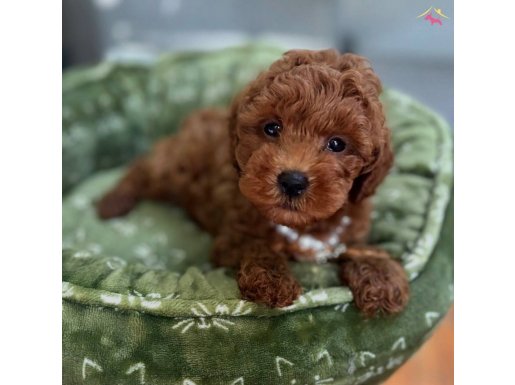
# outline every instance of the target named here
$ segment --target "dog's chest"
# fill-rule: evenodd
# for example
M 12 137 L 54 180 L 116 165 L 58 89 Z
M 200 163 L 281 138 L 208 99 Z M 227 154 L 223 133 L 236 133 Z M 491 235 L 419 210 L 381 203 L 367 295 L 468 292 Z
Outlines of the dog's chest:
M 346 250 L 346 245 L 340 241 L 345 229 L 351 224 L 351 219 L 347 216 L 343 216 L 339 222 L 326 231 L 320 232 L 302 232 L 286 226 L 280 225 L 274 225 L 275 235 L 274 249 L 278 251 L 286 252 L 299 261 L 313 261 L 319 263 L 323 263 L 330 259 L 336 258 Z

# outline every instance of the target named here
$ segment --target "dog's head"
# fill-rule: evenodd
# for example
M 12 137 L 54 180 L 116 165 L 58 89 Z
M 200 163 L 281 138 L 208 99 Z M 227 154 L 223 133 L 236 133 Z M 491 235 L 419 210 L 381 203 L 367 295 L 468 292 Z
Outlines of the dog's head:
M 334 50 L 315 51 L 297 50 L 288 52 L 248 85 L 233 102 L 230 121 L 230 133 L 235 165 L 240 174 L 239 185 L 242 194 L 260 210 L 264 216 L 276 223 L 295 227 L 307 225 L 330 217 L 349 201 L 358 202 L 371 195 L 384 178 L 392 164 L 393 156 L 390 146 L 390 133 L 386 126 L 382 107 L 378 98 L 381 90 L 380 81 L 364 58 L 351 54 L 340 55 Z

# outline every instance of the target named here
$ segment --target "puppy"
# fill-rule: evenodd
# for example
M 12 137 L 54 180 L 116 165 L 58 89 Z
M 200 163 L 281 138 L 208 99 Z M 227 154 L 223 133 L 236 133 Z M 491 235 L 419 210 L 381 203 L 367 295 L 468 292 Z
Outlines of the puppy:
M 287 259 L 329 261 L 339 264 L 341 281 L 352 290 L 357 307 L 366 315 L 400 312 L 408 301 L 409 287 L 404 269 L 384 251 L 365 244 L 370 224 L 371 197 L 388 172 L 393 162 L 390 134 L 379 98 L 382 85 L 365 58 L 351 54 L 340 54 L 333 50 L 314 51 L 296 50 L 287 52 L 254 80 L 235 98 L 229 111 L 213 109 L 197 111 L 187 118 L 177 134 L 159 141 L 150 153 L 135 161 L 120 182 L 97 203 L 97 214 L 104 219 L 125 215 L 142 199 L 162 200 L 182 206 L 198 224 L 213 235 L 212 261 L 216 265 L 237 269 L 237 281 L 243 298 L 273 307 L 283 307 L 291 304 L 303 290 L 290 271 Z

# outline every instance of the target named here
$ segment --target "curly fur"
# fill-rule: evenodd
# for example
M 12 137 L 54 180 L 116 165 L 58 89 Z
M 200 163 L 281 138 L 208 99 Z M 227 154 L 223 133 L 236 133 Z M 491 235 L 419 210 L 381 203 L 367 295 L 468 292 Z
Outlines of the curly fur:
M 340 54 L 333 50 L 315 51 L 297 50 L 288 52 L 254 80 L 236 97 L 229 111 L 213 109 L 199 110 L 186 119 L 178 133 L 157 143 L 151 152 L 136 161 L 119 184 L 97 203 L 97 212 L 102 219 L 127 214 L 141 199 L 157 199 L 176 203 L 184 207 L 197 222 L 215 237 L 212 258 L 214 264 L 238 269 L 237 280 L 243 297 L 274 307 L 288 306 L 301 294 L 301 288 L 290 272 L 287 261 L 292 255 L 287 239 L 279 237 L 274 226 L 281 225 L 293 228 L 300 234 L 309 234 L 323 240 L 333 233 L 343 218 L 349 218 L 349 224 L 337 237 L 349 247 L 335 261 L 341 264 L 341 278 L 353 291 L 356 304 L 366 315 L 378 312 L 397 313 L 404 307 L 408 299 L 408 282 L 401 266 L 383 251 L 364 245 L 369 228 L 371 204 L 369 198 L 386 175 L 393 162 L 390 138 L 379 96 L 381 89 L 380 81 L 364 58 L 350 54 Z M 292 170 L 304 172 L 310 185 L 302 195 L 293 199 L 282 192 L 276 179 L 281 172 Z M 326 150 L 326 143 L 333 135 L 343 138 L 347 145 L 346 150 L 338 153 Z M 270 121 L 279 122 L 282 127 L 279 137 L 268 137 L 262 127 Z

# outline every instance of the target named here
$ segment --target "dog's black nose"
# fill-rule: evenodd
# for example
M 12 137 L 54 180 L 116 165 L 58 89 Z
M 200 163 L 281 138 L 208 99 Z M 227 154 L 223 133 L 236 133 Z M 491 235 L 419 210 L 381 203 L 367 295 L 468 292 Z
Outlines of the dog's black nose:
M 305 174 L 299 171 L 287 171 L 281 173 L 278 177 L 278 183 L 283 193 L 291 197 L 297 197 L 301 195 L 305 191 L 309 184 L 308 179 Z

